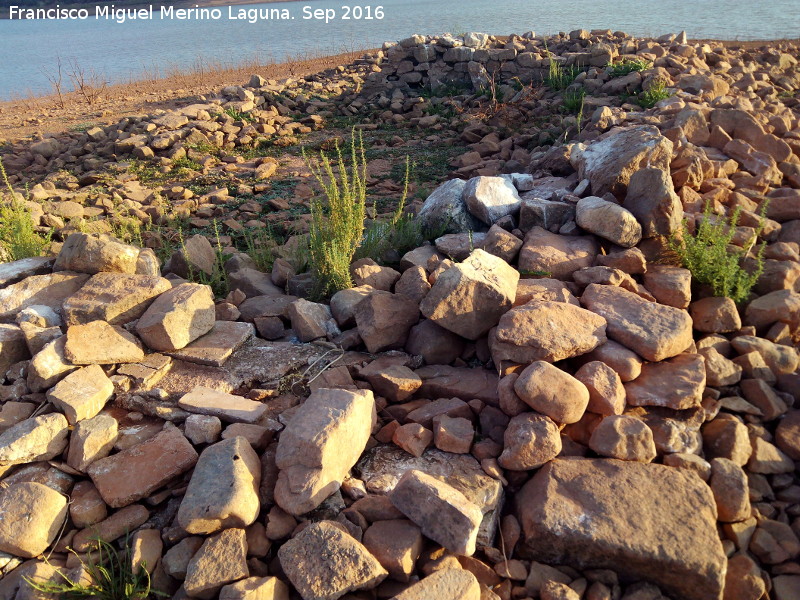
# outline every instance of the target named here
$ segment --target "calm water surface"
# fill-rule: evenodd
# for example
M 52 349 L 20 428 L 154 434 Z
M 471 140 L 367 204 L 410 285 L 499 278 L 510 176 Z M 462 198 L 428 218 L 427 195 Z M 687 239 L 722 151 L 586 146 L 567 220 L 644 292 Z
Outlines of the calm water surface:
M 800 37 L 800 0 L 456 0 L 381 0 L 357 2 L 350 0 L 317 0 L 263 5 L 248 5 L 240 8 L 286 8 L 295 19 L 252 22 L 228 19 L 228 7 L 221 7 L 222 20 L 160 20 L 157 6 L 154 10 L 154 20 L 119 22 L 91 17 L 87 20 L 16 21 L 0 20 L 0 100 L 51 90 L 43 71 L 54 66 L 59 56 L 102 74 L 110 83 L 124 82 L 144 74 L 163 75 L 171 69 L 205 63 L 230 65 L 247 59 L 277 60 L 306 53 L 329 54 L 380 46 L 383 41 L 400 39 L 415 33 L 432 34 L 447 32 L 480 31 L 500 35 L 534 30 L 541 35 L 581 28 L 606 28 L 636 35 L 658 35 L 686 30 L 688 37 L 744 40 Z M 383 20 L 342 20 L 344 4 L 356 15 L 355 7 L 383 6 Z M 334 9 L 338 18 L 329 22 L 303 19 L 305 5 L 315 9 Z

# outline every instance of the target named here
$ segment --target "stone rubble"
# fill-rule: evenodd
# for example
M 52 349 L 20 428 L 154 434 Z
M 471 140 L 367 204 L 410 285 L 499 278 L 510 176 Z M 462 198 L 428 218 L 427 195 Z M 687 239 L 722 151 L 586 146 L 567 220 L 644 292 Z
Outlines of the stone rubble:
M 322 77 L 279 84 L 258 78 L 182 108 L 22 144 L 2 156 L 14 186 L 30 181 L 34 225 L 56 233 L 53 256 L 0 264 L 0 600 L 36 598 L 23 577 L 52 578 L 93 549 L 95 537 L 131 549 L 136 570 L 144 559 L 154 589 L 173 598 L 348 600 L 642 599 L 795 600 L 800 589 L 800 130 L 796 45 L 746 49 L 670 36 L 640 40 L 620 33 L 578 30 L 559 36 L 412 36 L 338 73 L 359 89 L 330 102 L 288 91 L 313 90 Z M 180 215 L 196 225 L 223 214 L 228 231 L 269 223 L 259 202 L 243 202 L 226 214 L 233 193 L 223 186 L 198 197 L 187 185 L 151 190 L 132 177 L 97 193 L 102 164 L 134 158 L 165 167 L 189 156 L 208 174 L 239 171 L 253 177 L 240 195 L 254 194 L 279 168 L 276 159 L 233 156 L 268 139 L 278 147 L 320 128 L 333 115 L 362 118 L 366 131 L 386 125 L 466 144 L 468 151 L 455 159 L 453 177 L 408 209 L 440 235 L 432 242 L 380 262 L 363 258 L 352 265 L 353 286 L 323 303 L 310 301 L 314 281 L 292 260 L 291 243 L 281 246 L 270 274 L 259 271 L 253 258 L 236 251 L 224 265 L 231 291 L 225 298 L 197 281 L 215 274 L 215 249 L 203 235 L 190 236 L 162 265 L 153 249 L 126 244 L 108 233 L 77 230 L 71 218 L 114 216 L 113 194 L 140 220 Z M 764 271 L 743 303 L 715 297 L 672 259 L 667 239 L 682 226 L 696 227 L 707 202 L 716 216 L 740 214 L 729 245 L 751 266 L 763 241 Z M 537 86 L 549 69 L 551 54 L 563 66 L 584 69 L 574 85 L 586 92 L 584 128 L 571 116 L 549 129 L 535 124 L 558 104 L 557 95 Z M 429 109 L 436 101 L 458 114 L 483 106 L 479 93 L 427 99 L 420 91 L 486 85 L 492 73 L 515 132 L 489 118 L 471 124 Z M 676 93 L 646 110 L 616 96 L 650 90 L 659 81 Z M 649 67 L 615 79 L 606 64 L 636 57 Z M 290 214 L 287 200 L 269 199 L 276 223 Z M 195 149 L 207 145 L 225 152 L 211 157 Z M 249 115 L 236 122 L 222 108 Z

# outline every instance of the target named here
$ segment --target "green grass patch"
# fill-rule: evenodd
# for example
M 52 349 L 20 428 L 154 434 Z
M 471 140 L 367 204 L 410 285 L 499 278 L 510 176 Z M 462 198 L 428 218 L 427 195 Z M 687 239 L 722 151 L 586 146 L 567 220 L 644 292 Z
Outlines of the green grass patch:
M 636 71 L 640 72 L 649 69 L 652 65 L 652 63 L 643 59 L 625 59 L 619 62 L 608 65 L 609 72 L 612 78 L 622 77 Z
M 654 107 L 656 103 L 672 96 L 672 93 L 668 90 L 663 82 L 656 82 L 647 90 L 643 91 L 637 95 L 637 101 L 639 105 L 646 109 Z
M 708 202 L 693 236 L 689 231 L 687 223 L 684 219 L 681 238 L 673 236 L 670 240 L 670 247 L 675 251 L 684 267 L 688 269 L 696 281 L 710 286 L 715 296 L 728 297 L 739 303 L 744 302 L 763 271 L 765 243 L 762 243 L 755 256 L 755 266 L 752 271 L 745 270 L 741 265 L 741 258 L 745 252 L 738 253 L 729 251 L 729 247 L 735 234 L 740 210 L 737 206 L 732 213 L 729 219 L 715 218 Z M 760 214 L 762 220 L 753 237 L 744 247 L 752 247 L 763 229 L 767 202 L 761 206 Z
M 584 112 L 583 110 L 586 92 L 583 88 L 578 90 L 566 90 L 562 96 L 564 109 L 568 112 L 576 114 Z
M 241 111 L 233 107 L 228 107 L 222 110 L 222 114 L 224 114 L 230 117 L 235 121 L 250 123 L 255 121 L 255 118 L 253 116 L 246 112 Z
M 151 589 L 150 577 L 143 560 L 134 570 L 129 545 L 122 551 L 117 551 L 111 544 L 98 539 L 94 558 L 88 562 L 80 561 L 91 583 L 70 580 L 60 569 L 55 572 L 62 578 L 64 582 L 47 582 L 35 581 L 26 577 L 23 579 L 35 590 L 67 600 L 83 600 L 89 598 L 100 600 L 145 600 L 149 595 L 165 596 L 167 595 Z

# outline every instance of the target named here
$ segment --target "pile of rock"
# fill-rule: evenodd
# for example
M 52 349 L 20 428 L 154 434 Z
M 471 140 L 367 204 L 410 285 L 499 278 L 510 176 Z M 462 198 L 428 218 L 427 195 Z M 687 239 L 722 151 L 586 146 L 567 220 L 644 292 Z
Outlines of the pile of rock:
M 59 570 L 77 579 L 94 537 L 120 544 L 129 536 L 133 564 L 150 572 L 154 588 L 177 598 L 429 599 L 761 599 L 794 600 L 800 588 L 800 372 L 800 192 L 800 125 L 796 114 L 772 103 L 761 78 L 732 97 L 712 86 L 664 103 L 657 114 L 612 122 L 602 115 L 590 137 L 534 159 L 533 173 L 484 174 L 443 184 L 421 206 L 417 218 L 449 233 L 404 255 L 394 269 L 364 258 L 350 266 L 355 286 L 335 294 L 327 305 L 307 300 L 310 278 L 278 259 L 271 273 L 260 273 L 244 255 L 227 262 L 232 291 L 225 299 L 186 278 L 214 260 L 207 239 L 193 238 L 162 267 L 153 253 L 96 233 L 68 235 L 57 256 L 0 264 L 0 600 L 31 597 L 25 578 L 57 581 Z M 720 216 L 741 210 L 731 249 L 754 264 L 753 236 L 766 243 L 764 269 L 751 296 L 739 306 L 694 284 L 688 270 L 669 264 L 667 241 L 686 216 L 691 227 L 707 201 Z

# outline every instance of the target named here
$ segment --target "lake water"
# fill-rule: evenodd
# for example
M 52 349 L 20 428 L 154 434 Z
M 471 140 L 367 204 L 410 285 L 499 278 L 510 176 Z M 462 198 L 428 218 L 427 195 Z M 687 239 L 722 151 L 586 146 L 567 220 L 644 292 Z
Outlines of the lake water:
M 220 7 L 220 19 L 184 20 L 161 18 L 158 7 L 153 8 L 153 20 L 130 20 L 121 24 L 111 19 L 95 18 L 94 9 L 87 20 L 0 20 L 0 100 L 50 91 L 50 85 L 42 70 L 52 69 L 59 55 L 64 62 L 73 58 L 82 68 L 100 73 L 111 83 L 124 82 L 146 73 L 164 73 L 174 67 L 187 67 L 199 62 L 231 65 L 246 59 L 277 60 L 306 53 L 331 54 L 380 46 L 383 41 L 394 41 L 414 34 L 477 31 L 500 35 L 530 31 L 543 35 L 580 28 L 621 30 L 633 35 L 657 35 L 685 30 L 690 38 L 754 40 L 800 37 L 799 0 L 456 0 L 316 0 L 231 7 L 235 16 L 239 9 L 286 9 L 293 19 L 256 21 L 229 18 L 228 7 Z M 333 20 L 304 19 L 304 6 L 312 10 L 333 10 L 336 16 Z M 383 19 L 375 19 L 377 6 L 382 6 Z M 349 12 L 350 20 L 342 19 Z

